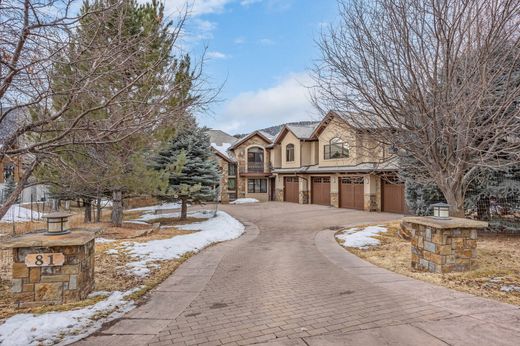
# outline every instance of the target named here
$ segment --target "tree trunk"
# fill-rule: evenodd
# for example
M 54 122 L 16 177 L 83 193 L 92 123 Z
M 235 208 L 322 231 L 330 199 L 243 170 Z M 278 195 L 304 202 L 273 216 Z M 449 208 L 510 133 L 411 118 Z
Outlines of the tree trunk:
M 181 202 L 181 211 L 180 220 L 184 220 L 187 219 L 187 201 L 186 199 L 182 199 Z
M 91 203 L 91 199 L 85 199 L 83 200 L 84 208 L 84 223 L 90 223 L 92 220 L 92 212 Z
M 112 225 L 113 225 L 117 227 L 121 227 L 123 222 L 123 214 L 122 195 L 122 191 L 120 190 L 114 190 L 113 192 L 112 203 L 112 210 L 111 219 Z
M 101 221 L 101 214 L 102 210 L 101 205 L 101 199 L 99 198 L 97 198 L 96 215 L 96 223 L 102 222 Z
M 464 218 L 465 216 L 464 201 L 464 197 L 462 191 L 462 187 L 458 187 L 449 186 L 445 188 L 439 186 L 447 202 L 450 206 L 450 215 L 454 217 L 459 217 Z
M 25 169 L 23 174 L 20 178 L 15 188 L 12 193 L 8 196 L 0 207 L 0 219 L 2 219 L 10 208 L 17 200 L 19 196 L 25 187 L 29 178 L 36 167 L 39 163 L 39 160 L 35 160 L 30 166 Z

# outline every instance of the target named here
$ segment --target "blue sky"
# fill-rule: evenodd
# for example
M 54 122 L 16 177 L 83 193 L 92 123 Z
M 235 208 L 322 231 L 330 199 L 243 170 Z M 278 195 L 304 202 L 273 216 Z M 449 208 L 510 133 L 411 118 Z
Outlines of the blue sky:
M 306 86 L 311 85 L 309 70 L 319 54 L 315 41 L 319 36 L 322 26 L 334 21 L 336 14 L 336 0 L 189 0 L 191 14 L 182 45 L 191 52 L 194 58 L 200 57 L 202 49 L 207 46 L 205 74 L 215 88 L 223 83 L 223 89 L 218 97 L 222 101 L 211 106 L 211 112 L 198 115 L 199 124 L 221 129 L 230 133 L 241 133 L 290 121 L 309 120 L 317 120 L 319 116 L 310 103 Z M 165 0 L 167 11 L 172 13 L 186 5 L 186 0 Z

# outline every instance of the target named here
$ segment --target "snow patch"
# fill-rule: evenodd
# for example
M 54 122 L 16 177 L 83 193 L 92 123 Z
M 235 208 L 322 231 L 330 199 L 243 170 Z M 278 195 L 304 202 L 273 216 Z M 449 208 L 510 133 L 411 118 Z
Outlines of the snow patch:
M 379 226 L 370 226 L 363 229 L 353 228 L 346 230 L 340 234 L 336 235 L 336 238 L 342 240 L 345 247 L 364 248 L 372 246 L 376 246 L 380 244 L 380 241 L 372 237 L 381 233 L 387 232 L 387 228 Z
M 111 243 L 116 241 L 113 239 L 111 239 L 99 237 L 100 238 L 96 238 L 95 241 L 97 243 Z
M 0 221 L 1 222 L 24 222 L 31 221 L 31 210 L 20 206 L 19 204 L 14 204 L 9 208 L 7 212 L 4 216 Z M 35 211 L 32 211 L 32 219 L 37 220 L 42 218 L 43 214 L 39 213 Z
M 126 242 L 122 244 L 136 260 L 127 264 L 128 271 L 134 275 L 139 276 L 145 276 L 149 274 L 149 268 L 152 262 L 162 260 L 169 260 L 181 257 L 184 254 L 190 252 L 196 252 L 213 243 L 234 239 L 239 237 L 244 232 L 245 228 L 240 222 L 223 211 L 219 211 L 215 217 L 211 217 L 214 213 L 205 211 L 191 214 L 192 217 L 204 217 L 208 220 L 179 226 L 176 227 L 181 230 L 188 230 L 199 231 L 191 234 L 180 235 L 167 239 L 154 240 L 142 243 L 132 242 Z
M 127 210 L 125 210 L 131 212 L 138 211 L 145 211 L 152 212 L 156 210 L 176 209 L 180 209 L 181 205 L 180 203 L 175 202 L 173 203 L 165 203 L 158 205 L 149 206 L 145 207 L 135 208 Z
M 242 204 L 253 203 L 257 203 L 260 201 L 254 198 L 240 198 L 235 200 L 229 203 L 232 204 Z
M 135 307 L 134 301 L 124 299 L 135 290 L 124 292 L 117 291 L 110 294 L 108 298 L 91 306 L 75 310 L 59 312 L 51 312 L 38 315 L 30 314 L 17 314 L 7 319 L 4 324 L 0 326 L 0 344 L 7 346 L 38 345 L 64 345 L 72 343 L 81 339 L 91 334 L 100 328 L 105 323 L 120 317 Z M 98 319 L 95 317 L 108 312 L 109 316 Z
M 147 224 L 155 220 L 165 218 L 176 218 L 180 217 L 180 212 L 174 212 L 176 213 L 156 214 L 146 214 L 142 215 L 137 219 L 126 222 L 140 223 Z M 213 216 L 213 212 L 207 211 L 198 211 L 196 212 L 192 212 L 188 213 L 188 217 L 197 218 L 208 218 Z

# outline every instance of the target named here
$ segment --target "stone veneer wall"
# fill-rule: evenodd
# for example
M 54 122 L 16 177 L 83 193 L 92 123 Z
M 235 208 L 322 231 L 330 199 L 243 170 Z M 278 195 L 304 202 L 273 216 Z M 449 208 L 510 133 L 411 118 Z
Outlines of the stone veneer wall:
M 247 168 L 247 149 L 252 146 L 258 146 L 264 148 L 270 144 L 264 141 L 261 137 L 257 136 L 253 136 L 241 144 L 237 147 L 233 149 L 237 162 L 237 168 L 239 176 L 241 172 L 246 172 Z M 247 191 L 247 177 L 242 177 L 238 176 L 237 179 L 237 198 L 242 198 L 246 197 Z M 269 171 L 269 166 L 270 158 L 268 150 L 264 150 L 264 171 L 267 172 Z M 265 194 L 268 196 L 268 193 Z
M 228 162 L 217 155 L 215 155 L 219 168 L 220 176 L 220 190 L 221 202 L 224 203 L 229 203 L 228 182 L 229 177 L 228 174 Z
M 467 271 L 471 270 L 475 265 L 477 254 L 477 238 L 478 228 L 487 227 L 486 223 L 457 218 L 439 221 L 428 217 L 408 217 L 403 219 L 401 226 L 411 234 L 411 265 L 414 269 L 440 273 Z
M 94 288 L 95 242 L 93 238 L 84 245 L 66 246 L 57 246 L 41 248 L 29 247 L 12 249 L 13 260 L 12 273 L 12 291 L 17 307 L 29 307 L 50 304 L 60 304 L 85 299 Z M 64 266 L 40 267 L 32 267 L 28 268 L 25 264 L 25 256 L 31 253 L 63 253 L 65 257 Z

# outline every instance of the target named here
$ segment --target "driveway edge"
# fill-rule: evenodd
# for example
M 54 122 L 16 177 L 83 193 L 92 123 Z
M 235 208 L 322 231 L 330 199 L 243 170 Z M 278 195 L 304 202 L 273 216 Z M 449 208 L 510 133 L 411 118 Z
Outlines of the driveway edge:
M 245 231 L 239 238 L 209 246 L 180 265 L 174 273 L 149 293 L 149 299 L 142 305 L 131 311 L 113 325 L 108 328 L 75 343 L 75 345 L 120 345 L 129 346 L 146 345 L 183 312 L 197 297 L 211 279 L 219 265 L 223 257 L 236 247 L 253 240 L 258 236 L 259 230 L 257 226 L 250 222 L 238 219 L 245 227 Z

